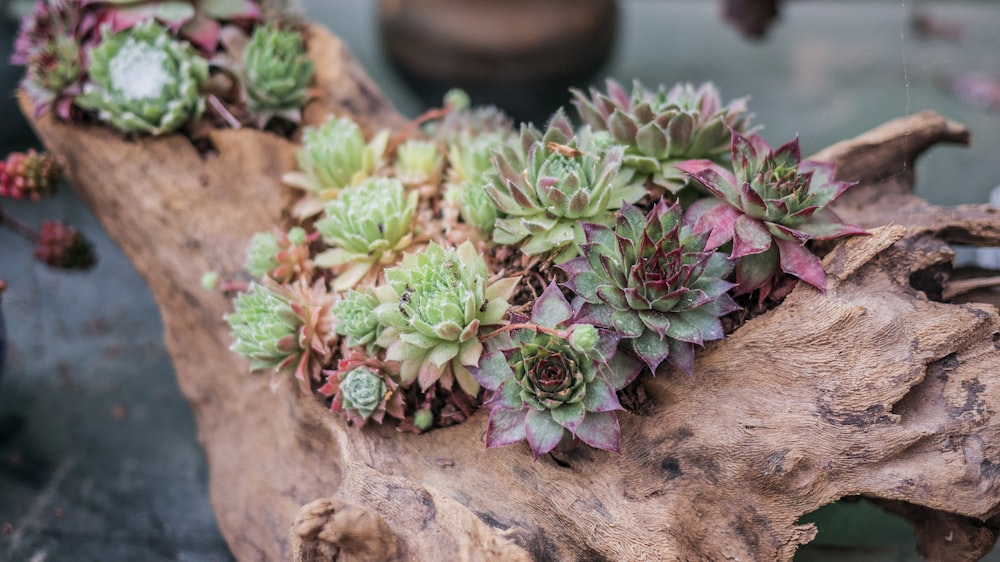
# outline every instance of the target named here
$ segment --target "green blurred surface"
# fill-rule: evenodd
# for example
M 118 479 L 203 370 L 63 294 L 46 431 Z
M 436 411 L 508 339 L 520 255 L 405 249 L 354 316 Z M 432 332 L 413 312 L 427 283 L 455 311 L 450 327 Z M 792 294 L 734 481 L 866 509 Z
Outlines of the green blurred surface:
M 11 285 L 3 301 L 10 343 L 6 372 L 0 380 L 0 525 L 11 524 L 0 536 L 0 561 L 136 560 L 219 561 L 231 559 L 215 526 L 207 497 L 205 460 L 198 447 L 189 408 L 180 396 L 163 343 L 159 315 L 145 284 L 74 194 L 64 188 L 59 196 L 41 204 L 3 203 L 16 217 L 37 227 L 43 218 L 61 218 L 74 224 L 97 244 L 99 266 L 84 274 L 54 273 L 32 260 L 30 245 L 0 229 L 0 276 Z M 1000 115 L 968 104 L 940 85 L 946 77 L 977 70 L 1000 79 L 1000 5 L 994 2 L 922 2 L 917 7 L 963 25 L 963 41 L 918 40 L 908 25 L 914 2 L 791 2 L 765 42 L 748 44 L 719 19 L 717 3 L 700 1 L 625 0 L 617 49 L 596 84 L 606 75 L 627 82 L 636 77 L 651 86 L 664 82 L 714 80 L 727 98 L 751 95 L 750 106 L 770 142 L 783 142 L 798 134 L 807 154 L 894 118 L 930 108 L 971 127 L 972 148 L 934 148 L 918 165 L 918 192 L 936 204 L 982 202 L 1000 181 Z M 826 506 L 806 518 L 819 526 L 818 539 L 801 551 L 798 561 L 917 559 L 910 525 L 864 501 Z M 383 58 L 376 33 L 376 4 L 365 0 L 313 0 L 306 3 L 309 15 L 342 36 L 383 90 L 409 116 L 421 112 L 420 104 Z M 0 152 L 33 145 L 9 96 L 0 105 Z M 12 29 L 0 27 L 0 56 L 6 59 Z M 20 70 L 0 65 L 0 78 L 7 89 Z

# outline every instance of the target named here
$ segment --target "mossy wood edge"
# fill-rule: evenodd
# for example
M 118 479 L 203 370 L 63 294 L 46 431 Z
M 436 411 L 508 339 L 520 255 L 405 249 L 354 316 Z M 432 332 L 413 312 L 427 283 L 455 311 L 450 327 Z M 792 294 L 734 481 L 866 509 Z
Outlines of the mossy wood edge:
M 200 289 L 199 278 L 207 269 L 235 275 L 251 234 L 277 224 L 287 226 L 291 195 L 278 178 L 294 167 L 294 143 L 260 132 L 225 130 L 212 134 L 216 153 L 202 156 L 181 136 L 127 141 L 105 128 L 67 126 L 44 117 L 32 123 L 48 149 L 60 157 L 74 186 L 146 279 L 162 312 L 166 340 L 183 393 L 191 403 L 210 468 L 211 496 L 221 530 L 239 560 L 253 560 L 787 560 L 817 533 L 811 524 L 796 524 L 801 516 L 845 496 L 872 497 L 916 522 L 920 551 L 931 559 L 974 560 L 991 549 L 1000 525 L 1000 315 L 994 303 L 951 304 L 929 300 L 953 256 L 947 242 L 1000 246 L 1000 211 L 986 206 L 934 207 L 912 195 L 914 158 L 937 142 L 968 143 L 966 128 L 928 112 L 905 117 L 821 152 L 818 157 L 836 162 L 842 178 L 862 181 L 837 204 L 842 218 L 872 229 L 872 235 L 837 243 L 823 261 L 828 277 L 826 295 L 802 283 L 777 308 L 746 323 L 733 334 L 698 353 L 693 377 L 671 372 L 641 379 L 633 413 L 621 414 L 622 454 L 581 448 L 557 460 L 549 455 L 534 462 L 525 444 L 487 451 L 483 445 L 487 414 L 484 410 L 463 424 L 416 437 L 385 426 L 356 430 L 287 383 L 272 395 L 266 376 L 249 376 L 246 361 L 229 351 L 228 299 Z M 337 38 L 313 26 L 307 40 L 316 65 L 319 98 L 306 108 L 306 122 L 318 123 L 329 111 L 352 115 L 370 128 L 405 124 Z

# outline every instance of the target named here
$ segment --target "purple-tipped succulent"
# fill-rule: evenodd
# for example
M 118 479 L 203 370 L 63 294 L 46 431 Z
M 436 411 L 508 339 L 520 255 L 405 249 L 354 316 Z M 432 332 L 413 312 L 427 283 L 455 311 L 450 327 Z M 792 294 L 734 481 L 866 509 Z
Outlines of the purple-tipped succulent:
M 623 409 L 615 392 L 635 378 L 640 366 L 625 355 L 615 354 L 618 337 L 611 331 L 598 329 L 589 324 L 572 323 L 573 309 L 554 281 L 534 303 L 530 320 L 512 315 L 513 325 L 509 340 L 499 346 L 505 349 L 484 354 L 478 366 L 470 369 L 481 385 L 492 393 L 484 405 L 490 410 L 486 442 L 487 447 L 506 446 L 526 439 L 536 458 L 555 449 L 561 443 L 568 444 L 578 439 L 596 448 L 619 452 L 620 428 L 615 411 Z
M 74 96 L 79 95 L 86 68 L 82 28 L 87 20 L 79 2 L 56 0 L 38 1 L 33 12 L 22 20 L 11 63 L 26 66 L 26 73 L 21 85 L 33 101 L 36 118 L 53 108 L 58 118 L 69 120 Z
M 607 95 L 591 88 L 589 98 L 580 90 L 572 89 L 574 104 L 583 122 L 597 131 L 607 131 L 615 142 L 627 146 L 623 166 L 648 175 L 654 183 L 675 192 L 685 185 L 686 179 L 673 165 L 687 159 L 702 158 L 716 160 L 727 152 L 730 138 L 729 129 L 743 131 L 747 129 L 750 116 L 746 111 L 746 98 L 739 98 L 724 106 L 716 86 L 708 82 L 696 88 L 690 84 L 678 84 L 667 91 L 662 85 L 654 92 L 648 90 L 635 80 L 631 95 L 615 80 L 607 80 Z
M 732 270 L 732 264 L 725 256 L 705 247 L 709 234 L 693 234 L 685 224 L 679 204 L 669 206 L 661 199 L 648 214 L 629 204 L 622 208 L 614 228 L 591 224 L 584 225 L 587 242 L 582 245 L 582 256 L 560 266 L 570 277 L 566 285 L 576 296 L 573 303 L 576 321 L 592 323 L 615 331 L 621 338 L 621 347 L 641 359 L 654 375 L 664 359 L 691 374 L 693 366 L 694 346 L 725 336 L 719 318 L 739 308 L 727 293 L 734 285 L 725 280 Z
M 704 160 L 696 160 L 679 164 L 678 168 L 691 176 L 717 197 L 698 200 L 689 207 L 686 218 L 694 224 L 694 232 L 710 234 L 707 247 L 712 250 L 732 241 L 731 259 L 738 259 L 736 294 L 761 289 L 761 299 L 766 298 L 784 271 L 822 290 L 825 286 L 825 276 L 819 259 L 804 244 L 810 240 L 825 240 L 867 232 L 863 229 L 845 222 L 827 207 L 854 183 L 835 180 L 835 164 L 802 160 L 797 138 L 774 150 L 761 136 L 733 133 L 731 145 L 732 169 Z

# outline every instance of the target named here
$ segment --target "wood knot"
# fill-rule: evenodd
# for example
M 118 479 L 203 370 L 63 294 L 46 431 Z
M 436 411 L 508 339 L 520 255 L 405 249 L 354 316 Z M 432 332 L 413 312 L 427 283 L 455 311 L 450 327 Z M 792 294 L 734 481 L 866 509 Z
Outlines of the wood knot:
M 295 562 L 384 562 L 396 559 L 399 554 L 398 538 L 381 516 L 371 509 L 330 498 L 322 498 L 304 505 L 299 511 L 291 527 L 291 543 Z

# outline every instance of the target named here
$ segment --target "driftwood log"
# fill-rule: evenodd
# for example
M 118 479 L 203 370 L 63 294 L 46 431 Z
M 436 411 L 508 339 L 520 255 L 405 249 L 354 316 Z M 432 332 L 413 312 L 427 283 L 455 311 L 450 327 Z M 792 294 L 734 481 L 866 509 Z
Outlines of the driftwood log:
M 200 274 L 210 269 L 237 276 L 251 234 L 287 221 L 288 192 L 278 178 L 294 166 L 294 144 L 258 131 L 215 131 L 214 153 L 200 156 L 182 136 L 128 142 L 107 129 L 69 126 L 42 117 L 33 124 L 47 147 L 62 158 L 73 184 L 144 276 L 162 312 L 167 343 L 183 393 L 191 403 L 209 463 L 212 500 L 222 532 L 239 560 L 787 560 L 817 533 L 799 517 L 840 498 L 862 496 L 879 501 L 916 522 L 920 552 L 933 559 L 974 560 L 992 548 L 1000 523 L 1000 319 L 996 302 L 944 303 L 952 273 L 950 243 L 1000 246 L 1000 210 L 986 206 L 934 207 L 912 195 L 914 158 L 937 142 L 967 143 L 967 130 L 934 114 L 916 114 L 825 150 L 816 157 L 839 163 L 840 176 L 862 182 L 837 207 L 844 218 L 872 229 L 871 236 L 851 238 L 831 248 L 823 263 L 829 278 L 826 295 L 802 283 L 776 308 L 747 322 L 724 341 L 713 342 L 698 354 L 693 378 L 669 371 L 641 379 L 629 413 L 622 414 L 622 454 L 585 449 L 533 461 L 526 445 L 487 450 L 482 446 L 487 417 L 482 411 L 461 425 L 414 437 L 385 426 L 356 431 L 289 383 L 273 395 L 264 376 L 249 376 L 246 362 L 228 350 L 227 298 L 199 289 Z M 306 119 L 315 122 L 328 111 L 353 115 L 369 125 L 400 127 L 403 122 L 335 37 L 313 28 L 308 44 L 317 63 L 320 100 L 310 107 Z

